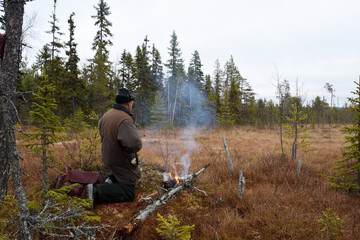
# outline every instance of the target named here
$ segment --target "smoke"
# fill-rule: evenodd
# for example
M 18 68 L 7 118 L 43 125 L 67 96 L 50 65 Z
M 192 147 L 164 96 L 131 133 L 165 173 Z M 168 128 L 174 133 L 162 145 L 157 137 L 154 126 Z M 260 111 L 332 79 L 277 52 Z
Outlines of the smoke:
M 182 166 L 182 171 L 180 176 L 183 177 L 187 176 L 188 174 L 191 163 L 191 158 L 192 152 L 198 148 L 198 145 L 194 138 L 194 136 L 197 132 L 196 128 L 190 127 L 184 130 L 182 134 L 184 141 L 185 139 L 184 144 L 186 148 L 186 153 L 181 156 L 180 161 L 180 162 Z
M 179 146 L 179 141 L 170 147 L 173 151 L 172 157 L 175 157 L 180 160 L 181 167 L 181 173 L 178 172 L 179 177 L 185 177 L 189 174 L 189 170 L 191 165 L 191 158 L 194 151 L 199 149 L 199 145 L 194 138 L 201 128 L 205 127 L 207 128 L 212 126 L 216 122 L 215 107 L 213 106 L 203 90 L 187 82 L 184 81 L 175 87 L 179 89 L 170 89 L 170 95 L 166 92 L 157 94 L 155 100 L 157 106 L 152 106 L 153 119 L 157 121 L 154 121 L 152 126 L 158 129 L 168 129 L 174 126 L 178 126 L 182 128 L 181 137 L 182 142 L 180 144 L 183 146 Z M 169 179 L 168 173 L 163 173 L 164 181 Z M 165 86 L 165 91 L 169 90 Z

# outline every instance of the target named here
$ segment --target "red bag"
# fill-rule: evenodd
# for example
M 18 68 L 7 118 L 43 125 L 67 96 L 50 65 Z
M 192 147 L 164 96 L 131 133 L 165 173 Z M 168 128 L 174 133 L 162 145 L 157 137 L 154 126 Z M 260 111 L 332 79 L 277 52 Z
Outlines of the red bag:
M 81 184 L 75 187 L 69 192 L 68 191 L 68 195 L 73 196 L 79 197 L 84 199 L 87 197 L 86 194 L 86 185 L 89 184 L 95 184 L 99 183 L 99 173 L 97 172 L 73 170 L 67 166 L 66 171 L 67 175 L 62 175 L 58 176 L 57 181 L 55 188 L 56 189 L 58 189 L 65 185 L 67 186 L 71 185 L 75 183 Z

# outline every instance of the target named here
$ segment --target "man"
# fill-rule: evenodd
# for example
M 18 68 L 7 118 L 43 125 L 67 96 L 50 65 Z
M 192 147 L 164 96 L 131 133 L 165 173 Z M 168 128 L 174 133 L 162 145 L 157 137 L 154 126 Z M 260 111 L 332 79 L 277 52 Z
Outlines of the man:
M 140 172 L 138 168 L 138 163 L 137 152 L 141 150 L 142 144 L 140 136 L 133 122 L 131 111 L 134 99 L 129 90 L 125 88 L 122 88 L 118 91 L 115 99 L 116 103 L 113 104 L 111 109 L 103 115 L 99 122 L 98 127 L 100 133 L 102 146 L 101 145 L 102 160 L 105 166 L 109 168 L 112 173 L 107 180 L 105 184 L 88 185 L 88 197 L 94 199 L 94 203 L 108 203 L 133 201 L 135 197 L 135 186 L 137 181 L 140 177 Z

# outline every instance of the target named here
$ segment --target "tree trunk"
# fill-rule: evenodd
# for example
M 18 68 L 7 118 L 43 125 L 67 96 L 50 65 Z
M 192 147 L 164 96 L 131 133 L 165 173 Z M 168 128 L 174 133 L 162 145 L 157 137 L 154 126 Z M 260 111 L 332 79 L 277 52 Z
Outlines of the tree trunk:
M 19 65 L 21 60 L 21 49 L 22 51 L 21 40 L 24 9 L 25 0 L 9 0 L 5 2 L 5 16 L 6 40 L 4 54 L 4 59 L 2 60 L 0 78 L 0 119 L 2 123 L 0 127 L 0 197 L 4 196 L 7 192 L 10 166 L 11 165 L 12 180 L 19 211 L 19 230 L 18 234 L 20 239 L 31 239 L 31 234 L 29 229 L 27 220 L 29 216 L 26 197 L 21 180 L 21 170 L 19 164 L 19 157 L 17 149 L 14 130 L 17 114 L 15 105 L 17 80 L 18 78 Z
M 0 93 L 0 122 L 5 124 L 0 124 L 0 162 L 1 160 L 0 169 L 0 197 L 4 196 L 7 192 L 9 175 L 10 173 L 10 160 L 12 156 L 10 141 L 11 143 L 10 135 L 8 134 L 9 126 L 11 130 L 15 122 L 16 115 L 15 102 L 15 95 L 19 65 L 21 58 L 21 41 L 20 41 L 22 30 L 22 19 L 24 8 L 24 2 L 20 1 L 9 1 L 5 4 L 6 40 L 4 52 L 4 57 L 1 61 Z

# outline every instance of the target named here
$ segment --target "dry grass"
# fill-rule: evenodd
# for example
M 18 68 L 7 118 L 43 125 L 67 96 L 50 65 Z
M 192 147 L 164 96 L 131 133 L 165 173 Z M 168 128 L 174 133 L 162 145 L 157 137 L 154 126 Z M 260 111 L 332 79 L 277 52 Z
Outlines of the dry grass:
M 330 174 L 329 169 L 335 166 L 334 162 L 341 159 L 344 137 L 338 128 L 321 128 L 311 130 L 309 140 L 312 144 L 310 152 L 306 155 L 302 154 L 302 166 L 299 176 L 296 176 L 297 162 L 281 163 L 279 155 L 280 150 L 279 137 L 276 129 L 258 129 L 242 127 L 233 129 L 201 130 L 194 135 L 197 145 L 191 156 L 191 172 L 196 171 L 208 163 L 212 164 L 198 179 L 195 186 L 202 191 L 191 189 L 185 191 L 160 208 L 126 239 L 160 239 L 155 229 L 159 223 L 155 220 L 157 212 L 165 216 L 169 214 L 176 216 L 183 224 L 190 225 L 195 224 L 195 229 L 192 233 L 192 239 L 329 239 L 325 232 L 321 232 L 317 220 L 322 217 L 322 212 L 329 208 L 344 220 L 343 239 L 360 239 L 360 199 L 346 193 L 330 189 L 326 179 L 322 178 L 318 174 Z M 181 131 L 160 131 L 140 130 L 143 135 L 143 148 L 140 153 L 141 161 L 161 166 L 179 161 L 181 155 L 187 151 L 186 144 L 191 140 L 189 136 L 183 136 Z M 94 211 L 103 217 L 103 223 L 111 224 L 117 227 L 109 233 L 104 233 L 103 239 L 122 239 L 117 230 L 124 224 L 139 210 L 145 208 L 146 204 L 136 202 L 123 204 L 101 205 Z M 26 171 L 30 177 L 24 177 L 25 185 L 29 187 L 40 182 L 40 165 L 34 156 L 27 156 L 23 162 Z M 239 169 L 243 172 L 246 179 L 245 193 L 241 201 L 238 197 L 237 187 Z M 224 134 L 235 169 L 235 174 L 230 174 L 222 138 Z M 63 159 L 64 151 L 60 149 L 55 153 L 59 159 Z M 137 200 L 148 192 L 142 188 L 138 193 Z M 50 178 L 54 179 L 57 173 L 52 171 Z

